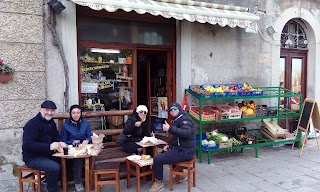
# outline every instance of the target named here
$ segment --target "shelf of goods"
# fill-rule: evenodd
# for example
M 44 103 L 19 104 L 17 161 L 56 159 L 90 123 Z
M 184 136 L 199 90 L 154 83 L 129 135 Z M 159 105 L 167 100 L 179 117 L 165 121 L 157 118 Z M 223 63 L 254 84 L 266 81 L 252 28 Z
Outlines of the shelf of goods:
M 280 119 L 299 117 L 302 109 L 302 102 L 299 105 L 299 111 L 296 112 L 284 107 L 280 102 L 280 98 L 298 98 L 300 102 L 302 99 L 302 95 L 280 87 L 255 87 L 262 91 L 258 94 L 245 95 L 219 96 L 212 95 L 209 97 L 204 97 L 191 89 L 186 89 L 185 92 L 195 98 L 199 103 L 199 107 L 190 107 L 190 115 L 199 125 L 199 134 L 197 140 L 197 156 L 202 163 L 202 155 L 207 152 L 208 162 L 209 165 L 211 161 L 210 153 L 227 150 L 229 151 L 239 149 L 240 149 L 242 153 L 244 148 L 255 148 L 255 156 L 258 157 L 258 148 L 262 146 L 274 146 L 283 144 L 297 142 L 300 149 L 301 145 L 301 130 L 298 134 L 296 138 L 286 130 L 281 128 L 277 125 L 280 121 Z M 205 124 L 209 124 L 229 122 L 249 121 L 251 120 L 262 120 L 262 125 L 266 125 L 258 129 L 250 129 L 250 132 L 261 134 L 259 135 L 262 136 L 253 142 L 234 145 L 230 143 L 221 143 L 220 146 L 210 147 L 202 144 L 202 141 L 207 134 L 203 134 L 202 126 Z M 223 101 L 246 100 L 260 100 L 265 99 L 277 103 L 276 106 L 268 106 L 269 113 L 262 113 L 258 114 L 258 107 L 255 113 L 247 116 L 243 111 L 241 116 L 237 112 L 227 111 L 231 114 L 224 116 L 225 111 L 223 107 L 215 106 L 209 106 L 211 113 L 207 111 L 208 107 L 203 105 L 208 101 L 212 101 L 208 103 L 218 103 Z M 278 138 L 272 127 L 269 131 L 264 127 L 269 125 L 267 124 L 272 124 L 280 128 L 275 128 L 288 133 L 290 136 Z M 278 120 L 278 122 L 273 122 L 274 118 Z M 229 110 L 233 108 L 230 105 Z

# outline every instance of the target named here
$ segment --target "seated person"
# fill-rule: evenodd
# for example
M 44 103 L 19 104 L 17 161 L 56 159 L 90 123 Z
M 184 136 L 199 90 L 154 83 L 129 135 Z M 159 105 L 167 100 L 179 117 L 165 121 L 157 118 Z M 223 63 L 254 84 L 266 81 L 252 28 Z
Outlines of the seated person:
M 22 150 L 23 160 L 28 167 L 34 169 L 45 171 L 47 175 L 46 179 L 47 185 L 47 190 L 50 192 L 57 192 L 59 189 L 58 183 L 59 181 L 61 172 L 60 159 L 52 156 L 56 150 L 67 146 L 64 142 L 60 142 L 60 136 L 56 126 L 56 124 L 52 118 L 57 108 L 54 102 L 47 100 L 42 103 L 40 111 L 37 115 L 27 122 L 27 123 L 23 128 L 23 133 Z
M 135 143 L 140 141 L 146 136 L 151 136 L 148 132 L 148 125 L 146 121 L 146 119 L 148 111 L 147 107 L 144 105 L 139 105 L 133 112 L 133 114 L 129 117 L 124 126 L 124 130 L 123 131 L 119 136 L 116 142 L 117 144 L 121 146 L 123 151 L 132 154 L 139 154 L 139 153 L 138 149 L 142 151 L 141 146 L 140 146 Z M 150 154 L 150 150 L 148 148 L 147 153 Z
M 169 132 L 172 136 L 170 141 L 168 145 L 164 147 L 164 152 L 158 155 L 154 158 L 154 162 L 153 166 L 155 177 L 155 181 L 152 186 L 149 190 L 149 192 L 158 192 L 164 190 L 163 177 L 163 164 L 174 164 L 192 159 L 196 150 L 196 131 L 195 126 L 190 116 L 182 109 L 180 104 L 174 102 L 171 103 L 169 108 L 170 110 L 170 114 L 173 119 L 171 125 L 166 122 L 163 125 L 163 131 Z
M 70 118 L 66 120 L 64 124 L 62 125 L 61 136 L 61 140 L 65 142 L 65 143 L 69 145 L 73 144 L 75 140 L 79 140 L 81 144 L 84 140 L 88 140 L 90 144 L 92 142 L 91 135 L 92 135 L 90 127 L 88 121 L 84 120 L 82 116 L 82 110 L 81 106 L 77 105 L 74 105 L 70 107 Z M 73 159 L 74 178 L 76 191 L 84 191 L 83 185 L 82 182 L 82 176 L 83 160 L 82 158 Z

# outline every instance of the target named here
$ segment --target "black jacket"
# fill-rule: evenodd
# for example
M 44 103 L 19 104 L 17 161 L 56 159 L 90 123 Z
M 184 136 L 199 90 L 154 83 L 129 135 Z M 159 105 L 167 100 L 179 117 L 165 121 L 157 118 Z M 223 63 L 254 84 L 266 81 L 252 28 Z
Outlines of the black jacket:
M 60 137 L 55 123 L 53 119 L 49 121 L 48 121 L 42 117 L 40 111 L 36 116 L 27 122 L 23 129 L 23 137 L 22 150 L 23 160 L 25 163 L 30 161 L 34 158 L 39 157 L 46 157 L 50 158 L 54 152 L 50 150 L 50 145 L 52 142 L 56 142 L 60 141 Z
M 171 133 L 172 137 L 169 143 L 170 148 L 178 148 L 188 153 L 195 153 L 196 147 L 196 131 L 195 126 L 190 116 L 185 111 L 181 110 L 177 116 L 172 122 L 172 124 L 170 128 L 169 129 L 169 133 Z
M 140 127 L 136 127 L 135 124 L 137 121 L 142 121 L 137 112 L 134 110 L 132 115 L 128 118 L 127 122 L 125 123 L 123 132 L 121 132 L 116 142 L 119 145 L 121 145 L 128 142 L 136 142 L 140 141 L 146 136 L 150 136 L 150 134 L 148 132 L 148 125 L 147 121 L 142 122 L 141 126 Z

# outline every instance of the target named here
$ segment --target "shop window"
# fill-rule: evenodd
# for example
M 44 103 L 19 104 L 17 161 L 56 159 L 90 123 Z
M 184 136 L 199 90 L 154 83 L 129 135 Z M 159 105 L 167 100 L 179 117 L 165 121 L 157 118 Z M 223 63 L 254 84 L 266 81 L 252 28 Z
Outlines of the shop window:
M 80 64 L 80 103 L 88 110 L 108 110 L 117 109 L 117 110 L 132 109 L 132 87 L 133 77 L 132 56 L 133 50 L 127 49 L 109 49 L 87 48 L 79 48 Z

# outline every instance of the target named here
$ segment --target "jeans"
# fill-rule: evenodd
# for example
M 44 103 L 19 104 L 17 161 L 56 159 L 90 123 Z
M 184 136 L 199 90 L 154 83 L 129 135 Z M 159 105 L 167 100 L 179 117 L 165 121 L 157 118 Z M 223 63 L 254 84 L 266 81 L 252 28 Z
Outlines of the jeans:
M 154 157 L 154 162 L 153 166 L 155 175 L 155 178 L 158 180 L 162 180 L 163 178 L 163 165 L 166 164 L 174 164 L 176 163 L 185 161 L 190 160 L 193 158 L 194 154 L 187 153 L 184 151 L 180 149 L 174 148 L 175 149 L 170 149 L 167 151 L 159 154 Z
M 35 158 L 29 162 L 26 163 L 26 164 L 29 168 L 36 169 L 46 172 L 46 176 L 47 188 L 48 192 L 58 192 L 59 190 L 58 182 L 59 182 L 61 172 L 61 168 L 59 159 L 54 157 L 50 158 L 44 157 L 37 157 L 39 158 Z
M 75 158 L 77 159 L 73 159 L 73 163 L 74 175 L 74 180 L 75 184 L 82 184 L 82 179 L 83 163 L 84 159 L 80 158 Z

